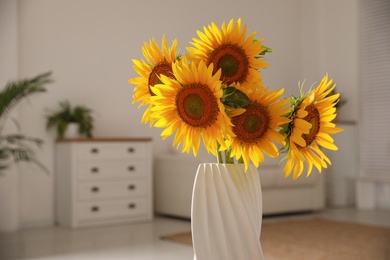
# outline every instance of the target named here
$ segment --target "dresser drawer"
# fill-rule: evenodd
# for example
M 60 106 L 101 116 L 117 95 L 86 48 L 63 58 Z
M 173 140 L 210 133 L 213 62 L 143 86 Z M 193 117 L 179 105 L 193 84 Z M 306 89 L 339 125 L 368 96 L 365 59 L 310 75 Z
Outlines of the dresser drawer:
M 138 215 L 141 216 L 147 214 L 147 199 L 130 199 L 128 200 L 115 201 L 111 201 L 92 203 L 81 203 L 77 204 L 77 215 L 79 220 L 88 220 L 104 218 L 125 217 L 129 217 Z
M 102 137 L 100 138 L 78 138 L 61 140 L 57 143 L 56 156 L 56 222 L 62 226 L 75 228 L 133 222 L 144 220 L 149 220 L 153 217 L 152 154 L 151 138 L 118 138 Z
M 115 142 L 99 143 L 89 142 L 87 143 L 82 143 L 77 146 L 77 157 L 79 160 L 102 159 L 118 159 L 141 158 L 146 158 L 146 149 L 145 144 L 141 143 L 134 142 L 122 143 Z
M 127 196 L 134 196 L 145 195 L 147 191 L 146 180 L 127 180 L 123 181 L 102 182 L 80 183 L 78 185 L 78 198 L 81 200 L 85 199 L 102 198 L 115 198 Z
M 134 161 L 129 160 L 122 162 L 82 162 L 78 163 L 77 168 L 77 178 L 80 180 L 101 180 L 105 179 L 118 178 L 139 177 L 146 176 L 147 168 L 146 162 L 142 160 Z

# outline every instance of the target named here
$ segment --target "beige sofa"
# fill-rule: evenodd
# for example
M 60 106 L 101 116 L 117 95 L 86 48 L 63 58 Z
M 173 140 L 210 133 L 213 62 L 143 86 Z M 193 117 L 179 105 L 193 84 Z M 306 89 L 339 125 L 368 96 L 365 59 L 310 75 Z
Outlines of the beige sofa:
M 258 169 L 261 181 L 263 200 L 263 215 L 277 214 L 308 211 L 317 211 L 323 209 L 325 205 L 325 183 L 324 176 L 315 172 L 307 178 L 302 176 L 293 182 L 291 178 L 285 179 L 282 170 L 282 166 L 278 166 L 278 160 L 267 160 Z M 168 153 L 157 157 L 154 161 L 154 205 L 155 213 L 158 214 L 184 218 L 190 218 L 191 214 L 191 206 L 192 188 L 198 165 L 205 162 L 217 162 L 214 157 L 202 155 L 196 158 L 191 155 L 185 155 L 173 153 Z

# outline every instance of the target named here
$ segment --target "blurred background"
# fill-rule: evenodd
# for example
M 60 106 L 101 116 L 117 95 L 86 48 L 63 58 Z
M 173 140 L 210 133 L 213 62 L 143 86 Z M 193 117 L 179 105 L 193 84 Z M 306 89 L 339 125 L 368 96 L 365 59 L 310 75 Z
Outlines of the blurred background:
M 356 177 L 369 174 L 362 169 L 359 150 L 364 139 L 359 138 L 359 130 L 362 123 L 362 86 L 362 73 L 367 50 L 362 50 L 362 22 L 367 16 L 363 8 L 369 1 L 347 0 L 277 0 L 273 1 L 253 0 L 234 1 L 230 0 L 201 0 L 195 1 L 169 0 L 164 1 L 112 0 L 0 0 L 0 87 L 4 86 L 9 81 L 33 76 L 48 71 L 53 73 L 54 82 L 47 87 L 48 91 L 25 102 L 19 106 L 16 116 L 24 133 L 44 140 L 44 145 L 36 155 L 50 171 L 49 175 L 34 166 L 23 165 L 0 176 L 0 200 L 6 200 L 7 212 L 14 223 L 4 225 L 16 225 L 19 229 L 54 225 L 54 167 L 55 133 L 45 129 L 47 111 L 56 108 L 61 100 L 69 100 L 73 103 L 87 106 L 93 109 L 96 121 L 94 132 L 95 137 L 153 137 L 153 157 L 171 150 L 171 140 L 161 141 L 160 130 L 140 123 L 144 109 L 132 104 L 133 86 L 127 82 L 129 78 L 136 76 L 131 59 L 143 59 L 141 48 L 144 43 L 154 36 L 159 44 L 164 33 L 169 42 L 176 38 L 179 42 L 179 51 L 185 54 L 187 44 L 196 36 L 196 31 L 213 22 L 220 26 L 223 21 L 240 18 L 248 27 L 248 32 L 256 31 L 259 39 L 264 38 L 264 45 L 271 47 L 275 52 L 266 56 L 270 66 L 263 71 L 264 85 L 274 89 L 285 88 L 285 96 L 298 95 L 298 82 L 306 80 L 306 90 L 315 82 L 319 82 L 327 72 L 337 85 L 337 90 L 347 102 L 340 108 L 337 119 L 339 126 L 347 130 L 335 140 L 341 151 L 331 155 L 334 163 L 327 174 L 327 205 L 336 207 L 357 206 Z M 373 207 L 390 208 L 390 196 L 385 196 L 389 189 L 389 182 L 381 182 L 379 189 L 363 207 Z M 389 170 L 380 173 L 389 177 Z M 388 150 L 383 159 L 390 158 Z M 382 48 L 388 49 L 389 41 Z

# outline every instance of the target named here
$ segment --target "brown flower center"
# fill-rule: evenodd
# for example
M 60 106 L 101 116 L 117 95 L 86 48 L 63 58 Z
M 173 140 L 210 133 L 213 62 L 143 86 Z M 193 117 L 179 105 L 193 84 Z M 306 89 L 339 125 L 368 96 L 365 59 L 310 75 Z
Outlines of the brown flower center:
M 174 76 L 171 64 L 170 64 L 166 62 L 162 62 L 162 63 L 157 64 L 153 69 L 149 76 L 148 83 L 150 95 L 156 95 L 152 92 L 151 87 L 157 84 L 161 84 L 162 83 L 160 79 L 159 78 L 160 75 L 164 75 L 170 78 L 175 79 L 175 76 Z
M 255 142 L 263 137 L 267 131 L 269 127 L 270 123 L 270 117 L 267 108 L 260 104 L 255 102 L 245 107 L 246 111 L 242 114 L 238 116 L 232 117 L 232 123 L 234 124 L 233 131 L 236 134 L 237 138 L 241 140 L 246 143 L 250 143 Z
M 217 117 L 219 112 L 217 99 L 212 92 L 208 86 L 198 83 L 194 83 L 187 85 L 183 86 L 178 92 L 176 98 L 176 105 L 180 118 L 186 123 L 194 127 L 204 128 L 213 124 L 217 121 Z
M 228 44 L 224 44 L 215 49 L 210 55 L 207 63 L 208 65 L 212 63 L 214 64 L 214 69 L 213 73 L 215 73 L 220 69 L 222 70 L 221 77 L 222 81 L 228 85 L 239 82 L 240 83 L 244 82 L 249 72 L 249 62 L 247 57 L 243 49 L 237 45 Z
M 320 127 L 320 115 L 318 109 L 312 104 L 305 109 L 308 113 L 308 115 L 304 118 L 303 119 L 308 122 L 312 124 L 312 126 L 309 133 L 302 136 L 305 140 L 306 141 L 306 145 L 310 145 L 315 139 L 319 131 Z

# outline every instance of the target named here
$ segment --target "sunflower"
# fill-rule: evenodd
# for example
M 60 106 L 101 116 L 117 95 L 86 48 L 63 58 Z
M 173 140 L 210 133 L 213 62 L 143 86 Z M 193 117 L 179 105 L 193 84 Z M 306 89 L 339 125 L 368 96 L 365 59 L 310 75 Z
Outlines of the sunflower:
M 220 71 L 213 74 L 213 65 L 206 66 L 204 62 L 197 64 L 191 63 L 190 65 L 185 57 L 181 60 L 174 63 L 172 67 L 175 79 L 162 75 L 161 78 L 162 84 L 156 84 L 151 90 L 156 94 L 149 99 L 153 105 L 151 110 L 154 118 L 158 118 L 155 127 L 165 128 L 161 134 L 162 138 L 164 139 L 176 132 L 173 145 L 178 146 L 183 143 L 182 151 L 189 153 L 192 148 L 195 157 L 197 155 L 202 138 L 207 152 L 216 155 L 217 147 L 217 142 L 223 145 L 225 136 L 229 134 L 233 135 L 230 129 L 231 124 L 230 120 L 224 112 L 224 107 L 220 100 L 223 93 L 221 88 Z
M 244 87 L 253 86 L 256 88 L 262 88 L 261 73 L 257 70 L 268 67 L 263 58 L 259 58 L 259 54 L 264 52 L 267 48 L 262 45 L 263 39 L 259 41 L 255 40 L 256 32 L 253 32 L 250 36 L 246 38 L 247 25 L 242 26 L 242 22 L 239 18 L 235 24 L 233 18 L 227 26 L 224 21 L 220 30 L 215 23 L 211 23 L 208 27 L 204 27 L 204 32 L 197 31 L 199 38 L 193 38 L 192 46 L 187 47 L 189 59 L 195 62 L 201 60 L 205 61 L 206 65 L 213 64 L 214 68 L 213 73 L 221 69 L 221 79 L 225 85 L 230 86 L 240 83 Z M 250 84 L 254 81 L 257 84 Z
M 133 103 L 141 102 L 140 106 L 149 105 L 149 96 L 154 95 L 150 87 L 161 82 L 158 76 L 164 75 L 173 78 L 172 63 L 176 61 L 178 56 L 176 49 L 178 43 L 176 38 L 169 49 L 165 36 L 162 36 L 161 50 L 154 38 L 144 44 L 142 48 L 142 52 L 147 61 L 148 62 L 134 59 L 132 60 L 134 64 L 133 68 L 140 76 L 129 79 L 128 82 L 135 85 L 133 99 Z M 145 122 L 149 120 L 153 121 L 150 117 L 150 105 L 145 112 L 141 122 Z
M 289 123 L 291 120 L 284 116 L 291 110 L 285 106 L 289 103 L 289 99 L 279 100 L 283 93 L 284 89 L 269 92 L 268 87 L 256 92 L 248 93 L 248 97 L 251 101 L 250 105 L 244 106 L 245 112 L 237 116 L 232 117 L 233 126 L 232 130 L 235 136 L 230 137 L 227 146 L 231 146 L 230 156 L 243 161 L 247 170 L 250 160 L 257 168 L 264 160 L 264 153 L 271 157 L 278 157 L 278 149 L 274 142 L 284 145 L 285 138 L 278 130 L 280 126 Z
M 321 82 L 316 89 L 310 91 L 307 95 L 303 95 L 293 104 L 294 108 L 291 114 L 292 122 L 289 130 L 288 141 L 285 148 L 288 152 L 288 158 L 283 171 L 287 178 L 293 170 L 293 179 L 297 179 L 304 170 L 304 162 L 306 162 L 308 168 L 307 175 L 308 177 L 311 173 L 314 164 L 320 173 L 323 168 L 327 168 L 327 164 L 331 164 L 329 158 L 321 151 L 321 147 L 331 150 L 338 150 L 330 134 L 335 134 L 344 130 L 340 128 L 336 128 L 336 126 L 332 121 L 336 116 L 336 110 L 335 106 L 339 98 L 339 94 L 330 94 L 336 85 L 332 85 L 332 79 L 328 80 L 328 75 L 325 75 Z

